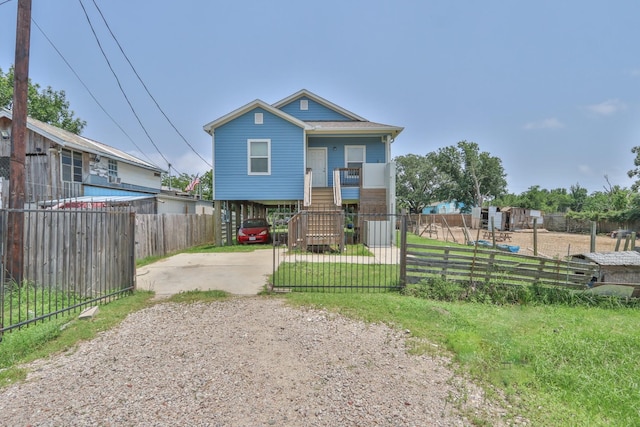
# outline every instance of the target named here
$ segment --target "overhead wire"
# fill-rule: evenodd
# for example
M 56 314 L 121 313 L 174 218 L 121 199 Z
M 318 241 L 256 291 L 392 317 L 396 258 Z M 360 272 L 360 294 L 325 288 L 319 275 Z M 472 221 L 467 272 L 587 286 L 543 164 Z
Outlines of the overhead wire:
M 104 50 L 85 7 L 82 0 L 78 0 L 81 6 L 87 21 L 102 54 L 112 74 L 116 80 L 118 86 L 133 114 L 149 140 L 154 147 L 167 164 L 172 165 L 161 151 L 155 142 L 142 122 L 125 91 L 116 72 L 113 68 Z
M 119 49 L 141 84 L 158 109 L 160 111 L 167 121 L 185 143 L 201 160 L 211 168 L 213 167 L 209 162 L 200 155 L 177 128 L 161 107 L 155 98 L 152 94 L 132 63 L 115 35 L 111 29 L 104 15 L 95 0 L 92 0 L 102 19 L 105 25 Z
M 0 6 L 1 6 L 12 1 L 13 0 L 7 0 L 0 2 Z
M 136 148 L 150 163 L 154 164 L 150 157 L 142 150 L 122 127 L 108 112 L 98 100 L 73 67 L 44 31 L 32 17 L 33 23 L 57 53 L 87 91 L 92 98 L 100 108 L 111 120 L 129 140 Z

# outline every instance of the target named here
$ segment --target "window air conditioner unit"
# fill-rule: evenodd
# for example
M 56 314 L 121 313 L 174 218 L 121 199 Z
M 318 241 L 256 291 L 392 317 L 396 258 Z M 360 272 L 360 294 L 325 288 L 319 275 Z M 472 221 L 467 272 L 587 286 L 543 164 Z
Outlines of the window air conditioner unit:
M 118 177 L 112 176 L 110 176 L 108 177 L 109 183 L 114 183 L 119 184 L 121 183 L 121 179 Z

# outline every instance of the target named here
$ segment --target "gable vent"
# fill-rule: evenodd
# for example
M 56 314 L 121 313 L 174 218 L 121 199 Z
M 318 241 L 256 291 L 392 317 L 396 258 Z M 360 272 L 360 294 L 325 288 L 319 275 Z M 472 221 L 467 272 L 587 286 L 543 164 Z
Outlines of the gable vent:
M 307 109 L 308 111 L 308 100 L 304 99 L 300 100 L 300 110 L 306 111 Z
M 263 124 L 263 113 L 255 113 L 254 116 L 254 124 Z

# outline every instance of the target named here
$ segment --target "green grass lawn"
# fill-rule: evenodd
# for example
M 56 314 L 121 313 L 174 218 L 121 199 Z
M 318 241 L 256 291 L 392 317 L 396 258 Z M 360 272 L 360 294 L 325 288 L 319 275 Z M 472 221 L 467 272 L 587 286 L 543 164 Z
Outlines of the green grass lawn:
M 367 292 L 371 289 L 378 288 L 382 289 L 399 287 L 399 267 L 395 265 L 383 265 L 379 264 L 363 265 L 351 263 L 341 263 L 337 262 L 327 263 L 299 262 L 283 262 L 272 277 L 271 282 L 275 287 L 286 288 L 295 291 L 323 290 L 328 291 L 351 290 L 361 292 Z

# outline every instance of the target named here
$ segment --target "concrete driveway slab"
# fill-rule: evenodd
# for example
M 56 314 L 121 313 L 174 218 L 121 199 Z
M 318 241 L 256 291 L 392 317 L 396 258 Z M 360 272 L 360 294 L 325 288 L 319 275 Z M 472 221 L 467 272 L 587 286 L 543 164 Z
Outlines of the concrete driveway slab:
M 154 291 L 157 298 L 165 298 L 177 293 L 193 290 L 221 290 L 237 295 L 255 295 L 262 291 L 273 268 L 273 249 L 261 249 L 250 252 L 179 254 L 136 269 L 137 289 Z

